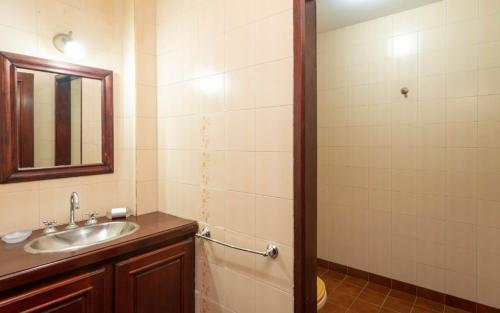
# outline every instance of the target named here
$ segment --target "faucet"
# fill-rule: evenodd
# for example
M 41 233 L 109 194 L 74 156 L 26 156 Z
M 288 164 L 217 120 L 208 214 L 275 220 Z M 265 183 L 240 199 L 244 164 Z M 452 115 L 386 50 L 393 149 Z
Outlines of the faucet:
M 66 227 L 66 229 L 73 229 L 78 227 L 78 226 L 75 222 L 75 210 L 80 209 L 78 193 L 74 192 L 71 194 L 70 201 L 70 218 L 69 223 Z

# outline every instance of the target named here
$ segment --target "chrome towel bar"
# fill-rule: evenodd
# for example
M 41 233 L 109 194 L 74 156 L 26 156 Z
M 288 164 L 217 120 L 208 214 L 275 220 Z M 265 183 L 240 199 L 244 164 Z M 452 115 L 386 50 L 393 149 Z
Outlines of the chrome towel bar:
M 266 257 L 270 257 L 273 259 L 277 258 L 279 251 L 277 246 L 272 244 L 268 244 L 266 248 L 265 252 L 257 251 L 240 247 L 235 246 L 227 243 L 216 240 L 211 238 L 211 233 L 208 227 L 204 227 L 201 232 L 196 234 L 196 237 L 227 247 L 241 251 L 247 252 L 259 255 Z

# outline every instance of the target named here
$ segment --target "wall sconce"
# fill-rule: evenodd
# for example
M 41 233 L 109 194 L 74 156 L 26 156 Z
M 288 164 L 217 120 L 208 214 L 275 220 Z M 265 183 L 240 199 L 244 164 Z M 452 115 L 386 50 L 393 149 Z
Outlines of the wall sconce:
M 73 59 L 80 59 L 85 55 L 85 50 L 82 44 L 78 42 L 73 40 L 72 31 L 68 32 L 70 33 L 65 34 L 63 33 L 55 35 L 53 39 L 53 43 L 56 49 L 69 57 Z

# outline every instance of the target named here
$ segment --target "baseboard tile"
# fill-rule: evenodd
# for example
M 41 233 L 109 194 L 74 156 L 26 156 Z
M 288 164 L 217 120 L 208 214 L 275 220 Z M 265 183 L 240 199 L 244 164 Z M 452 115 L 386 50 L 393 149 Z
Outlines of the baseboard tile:
M 492 307 L 443 293 L 393 279 L 365 271 L 349 267 L 348 266 L 332 262 L 318 258 L 317 261 L 318 266 L 324 267 L 334 271 L 360 278 L 365 279 L 368 281 L 394 289 L 416 295 L 420 297 L 440 303 L 472 313 L 500 313 L 500 309 Z

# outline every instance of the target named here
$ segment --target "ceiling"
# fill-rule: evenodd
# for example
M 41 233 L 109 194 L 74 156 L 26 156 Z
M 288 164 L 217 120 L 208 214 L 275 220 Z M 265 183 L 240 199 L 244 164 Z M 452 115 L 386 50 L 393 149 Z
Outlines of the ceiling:
M 339 28 L 346 26 L 355 24 L 380 17 L 411 9 L 431 3 L 441 1 L 439 0 L 317 0 L 317 31 L 322 32 Z

